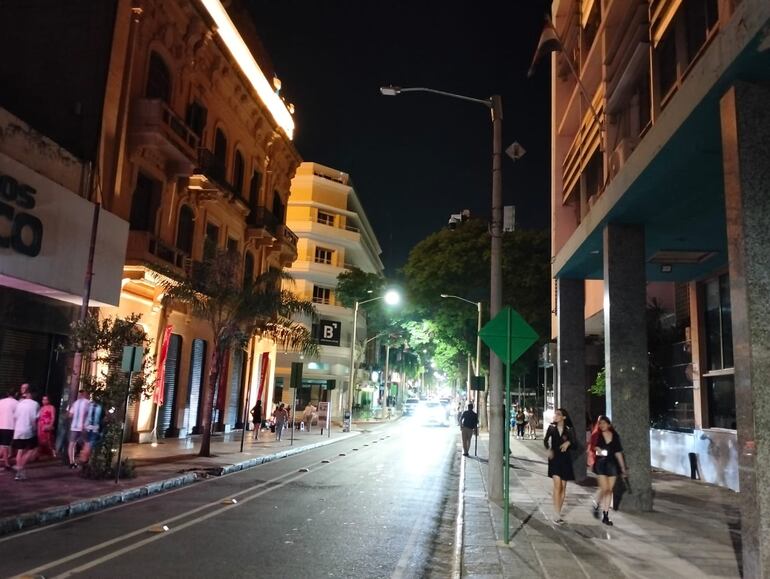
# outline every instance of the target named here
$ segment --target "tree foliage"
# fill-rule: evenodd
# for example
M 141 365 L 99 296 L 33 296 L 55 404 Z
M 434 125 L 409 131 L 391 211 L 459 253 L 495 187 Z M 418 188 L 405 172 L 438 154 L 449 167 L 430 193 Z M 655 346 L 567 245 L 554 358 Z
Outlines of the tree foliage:
M 192 314 L 208 323 L 213 335 L 213 344 L 209 380 L 204 384 L 200 456 L 210 456 L 211 423 L 214 393 L 227 362 L 227 352 L 232 349 L 245 348 L 251 336 L 258 334 L 273 341 L 282 349 L 298 351 L 309 357 L 317 357 L 318 347 L 306 326 L 292 319 L 296 315 L 316 316 L 314 306 L 281 286 L 281 280 L 292 279 L 285 273 L 276 269 L 264 272 L 251 283 L 241 284 L 241 255 L 236 251 L 210 250 L 210 256 L 194 267 L 189 277 L 181 278 L 171 271 L 164 271 L 159 280 L 165 291 L 164 301 L 168 304 L 185 304 Z
M 490 277 L 490 238 L 486 222 L 472 218 L 453 230 L 444 229 L 429 236 L 414 247 L 403 270 L 410 302 L 410 315 L 416 322 L 427 321 L 429 325 L 412 324 L 413 331 L 420 327 L 427 332 L 428 338 L 420 338 L 420 332 L 415 332 L 415 337 L 423 342 L 434 342 L 441 359 L 442 370 L 458 375 L 468 356 L 475 357 L 477 312 L 472 305 L 455 299 L 441 299 L 441 294 L 455 295 L 473 302 L 481 301 L 484 314 L 484 321 L 488 321 Z M 518 311 L 538 333 L 542 341 L 548 339 L 550 320 L 550 242 L 547 232 L 522 230 L 504 234 L 502 267 L 503 285 L 503 305 L 509 305 Z M 518 368 L 524 368 L 531 364 L 537 354 L 537 348 L 531 348 Z M 482 355 L 482 367 L 486 366 L 489 352 L 484 348 Z
M 125 318 L 109 317 L 100 320 L 92 316 L 72 325 L 72 342 L 80 345 L 87 359 L 97 366 L 96 374 L 82 376 L 80 386 L 103 408 L 102 437 L 101 443 L 94 449 L 84 470 L 84 475 L 93 478 L 112 478 L 118 465 L 113 465 L 114 453 L 120 441 L 125 404 L 137 402 L 149 396 L 155 378 L 152 374 L 153 360 L 149 354 L 151 342 L 140 323 L 141 315 L 133 314 Z M 121 363 L 124 346 L 140 346 L 144 348 L 141 370 L 132 375 L 132 381 L 128 384 L 128 373 L 121 372 Z M 126 472 L 125 464 L 120 467 Z

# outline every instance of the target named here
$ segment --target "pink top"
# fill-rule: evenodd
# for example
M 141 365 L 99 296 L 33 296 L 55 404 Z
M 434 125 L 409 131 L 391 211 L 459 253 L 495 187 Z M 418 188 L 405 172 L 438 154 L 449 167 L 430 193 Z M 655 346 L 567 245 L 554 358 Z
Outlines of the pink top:
M 52 404 L 48 404 L 41 407 L 38 420 L 38 432 L 41 433 L 47 432 L 53 430 L 56 416 L 56 409 Z

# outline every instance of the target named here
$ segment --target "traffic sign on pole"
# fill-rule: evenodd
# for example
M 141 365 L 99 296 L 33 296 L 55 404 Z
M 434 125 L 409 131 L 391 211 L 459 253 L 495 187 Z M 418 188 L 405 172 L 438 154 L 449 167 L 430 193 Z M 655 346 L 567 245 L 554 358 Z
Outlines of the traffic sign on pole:
M 515 362 L 536 342 L 539 336 L 531 326 L 523 319 L 519 313 L 509 307 L 505 307 L 478 332 L 483 342 L 505 363 Z M 510 334 L 508 330 L 508 315 L 510 311 Z M 510 349 L 508 345 L 508 339 L 510 339 Z

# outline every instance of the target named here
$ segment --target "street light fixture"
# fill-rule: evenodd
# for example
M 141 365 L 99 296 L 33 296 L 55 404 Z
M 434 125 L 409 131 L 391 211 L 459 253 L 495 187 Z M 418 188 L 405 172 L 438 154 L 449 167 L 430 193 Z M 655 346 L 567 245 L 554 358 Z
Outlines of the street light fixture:
M 384 295 L 375 297 L 360 301 L 355 301 L 353 327 L 351 340 L 350 363 L 347 412 L 350 421 L 347 427 L 344 431 L 349 431 L 352 425 L 353 392 L 353 388 L 355 377 L 355 352 L 357 325 L 359 306 L 373 301 L 384 300 L 386 304 L 393 306 L 399 304 L 401 300 L 400 293 L 392 289 L 387 291 Z
M 477 323 L 476 354 L 474 372 L 476 376 L 480 376 L 480 364 L 481 342 L 480 333 L 482 325 L 482 302 L 475 302 L 459 296 L 446 294 L 440 294 L 441 298 L 448 299 L 446 298 L 456 299 L 476 306 L 478 315 Z M 478 404 L 477 406 L 477 413 L 478 411 Z
M 502 116 L 502 99 L 500 95 L 493 95 L 487 99 L 479 99 L 453 93 L 422 87 L 409 87 L 388 86 L 379 88 L 382 95 L 395 96 L 407 92 L 426 92 L 483 105 L 490 110 L 493 129 L 491 219 L 490 234 L 491 238 L 490 273 L 490 319 L 494 318 L 501 309 L 502 301 Z M 503 457 L 503 432 L 505 432 L 504 417 L 500 414 L 504 404 L 502 389 L 502 363 L 495 353 L 490 350 L 490 408 L 489 495 L 492 500 L 498 501 L 503 499 L 502 485 L 503 477 L 502 461 Z

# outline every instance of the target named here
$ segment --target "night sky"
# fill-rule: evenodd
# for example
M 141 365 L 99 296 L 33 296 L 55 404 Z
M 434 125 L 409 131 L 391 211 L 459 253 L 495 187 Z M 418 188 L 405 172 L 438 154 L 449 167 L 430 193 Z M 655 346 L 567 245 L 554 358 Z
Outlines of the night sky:
M 247 0 L 255 17 L 257 29 L 282 83 L 282 95 L 296 106 L 295 144 L 304 160 L 318 162 L 349 173 L 380 242 L 387 275 L 394 275 L 403 265 L 412 246 L 432 232 L 446 226 L 450 214 L 469 208 L 472 214 L 489 218 L 491 199 L 491 124 L 489 110 L 480 105 L 423 93 L 381 96 L 378 87 L 386 85 L 430 87 L 482 99 L 499 92 L 504 104 L 503 149 L 516 140 L 528 151 L 524 158 L 515 163 L 505 155 L 503 159 L 504 205 L 516 205 L 518 228 L 546 228 L 549 223 L 549 86 L 547 63 L 543 63 L 532 81 L 525 78 L 542 26 L 545 0 L 470 1 L 450 0 L 323 0 Z

